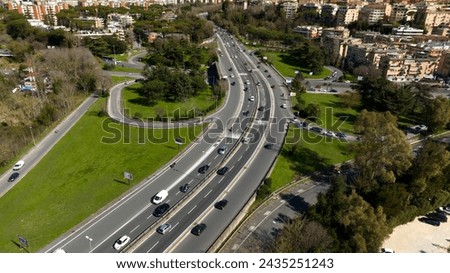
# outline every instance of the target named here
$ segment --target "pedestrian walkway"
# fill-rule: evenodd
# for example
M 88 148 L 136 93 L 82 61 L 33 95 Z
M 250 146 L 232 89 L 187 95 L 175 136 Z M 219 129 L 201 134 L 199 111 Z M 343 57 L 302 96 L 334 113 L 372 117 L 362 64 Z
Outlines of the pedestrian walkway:
M 226 253 L 253 253 L 270 252 L 269 246 L 274 236 L 280 232 L 285 222 L 298 216 L 306 209 L 309 204 L 314 204 L 317 200 L 317 196 L 319 192 L 325 192 L 328 188 L 328 184 L 322 182 L 314 181 L 309 178 L 307 178 L 295 183 L 281 191 L 274 194 L 247 217 L 241 224 L 222 247 L 219 252 Z

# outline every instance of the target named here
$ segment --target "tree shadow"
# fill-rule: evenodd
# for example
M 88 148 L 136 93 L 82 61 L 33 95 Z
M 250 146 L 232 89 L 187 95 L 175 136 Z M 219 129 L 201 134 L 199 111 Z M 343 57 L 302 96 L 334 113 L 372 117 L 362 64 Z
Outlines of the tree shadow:
M 286 193 L 288 194 L 282 194 L 280 195 L 281 199 L 287 201 L 287 206 L 294 211 L 298 213 L 304 213 L 310 205 L 304 200 L 304 198 L 298 195 L 295 195 L 291 193 Z M 293 220 L 288 217 L 290 219 L 284 219 L 287 220 Z
M 291 66 L 298 67 L 299 67 L 298 63 L 296 63 L 296 61 L 288 54 L 281 54 L 279 55 L 280 59 L 281 62 Z
M 291 168 L 298 173 L 306 175 L 310 175 L 316 171 L 323 169 L 329 166 L 326 159 L 322 157 L 316 152 L 304 147 L 294 146 L 294 150 L 287 150 L 283 149 L 281 153 L 286 158 L 292 163 Z
M 166 148 L 173 149 L 179 149 L 177 147 L 169 146 L 170 145 L 165 145 Z

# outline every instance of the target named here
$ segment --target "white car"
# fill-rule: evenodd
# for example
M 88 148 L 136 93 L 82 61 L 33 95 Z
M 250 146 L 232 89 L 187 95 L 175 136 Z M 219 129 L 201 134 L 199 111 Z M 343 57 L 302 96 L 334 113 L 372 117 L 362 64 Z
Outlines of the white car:
M 326 136 L 332 137 L 336 137 L 336 134 L 335 133 L 331 131 L 328 131 L 324 134 L 326 134 Z
M 161 203 L 168 195 L 169 194 L 167 190 L 162 190 L 159 192 L 154 196 L 153 195 L 152 202 L 157 205 Z
M 16 171 L 20 170 L 23 166 L 25 162 L 22 160 L 19 161 L 14 165 L 13 170 Z
M 118 239 L 117 240 L 114 245 L 114 249 L 119 250 L 120 250 L 126 245 L 130 242 L 130 237 L 126 235 L 123 236 Z
M 286 109 L 287 108 L 287 104 L 282 104 L 281 107 L 282 108 Z
M 255 100 L 254 96 L 250 96 L 249 99 L 249 101 L 254 102 Z

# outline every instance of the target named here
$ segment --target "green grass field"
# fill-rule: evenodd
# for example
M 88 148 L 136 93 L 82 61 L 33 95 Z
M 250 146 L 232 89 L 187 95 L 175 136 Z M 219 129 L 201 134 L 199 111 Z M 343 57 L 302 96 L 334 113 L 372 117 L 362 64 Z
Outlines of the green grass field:
M 154 118 L 158 116 L 167 116 L 174 117 L 174 110 L 180 109 L 181 116 L 187 116 L 187 112 L 197 108 L 205 114 L 206 114 L 208 108 L 214 106 L 217 102 L 217 107 L 222 102 L 218 101 L 216 102 L 212 97 L 212 92 L 209 90 L 205 90 L 201 92 L 195 97 L 193 97 L 184 102 L 175 102 L 173 103 L 160 101 L 155 105 L 150 107 L 145 105 L 141 102 L 141 98 L 137 91 L 141 84 L 133 84 L 124 89 L 122 95 L 123 104 L 125 109 L 128 109 L 128 116 L 133 117 L 137 113 L 139 113 L 143 119 Z
M 202 131 L 202 127 L 195 127 L 172 130 L 147 130 L 130 127 L 111 122 L 108 118 L 97 116 L 98 111 L 105 105 L 105 99 L 100 99 L 81 119 L 55 146 L 16 186 L 0 199 L 0 218 L 2 222 L 0 229 L 0 252 L 21 252 L 17 244 L 19 234 L 29 241 L 32 252 L 36 252 L 62 234 L 93 214 L 169 161 L 178 153 L 177 144 L 174 143 L 174 134 L 182 137 L 186 140 L 181 149 L 187 145 Z M 123 171 L 133 172 L 134 180 L 131 186 L 123 179 Z
M 286 53 L 276 52 L 270 52 L 266 51 L 262 52 L 262 56 L 266 56 L 273 65 L 283 76 L 293 78 L 296 76 L 295 72 L 296 70 L 300 71 L 305 79 L 309 78 L 314 79 L 323 78 L 331 75 L 332 71 L 324 67 L 320 74 L 313 75 L 309 75 L 310 71 L 306 68 L 301 67 L 290 64 L 289 65 L 288 56 Z
M 270 177 L 272 178 L 272 192 L 288 184 L 301 175 L 307 175 L 315 171 L 325 168 L 325 167 L 346 161 L 352 158 L 352 154 L 348 150 L 348 142 L 321 136 L 309 131 L 290 126 L 285 144 L 280 155 L 277 160 L 275 167 Z
M 128 81 L 134 80 L 134 78 L 128 77 L 117 76 L 113 76 L 111 77 L 113 85 L 115 85 L 123 82 Z
M 320 112 L 320 116 L 316 123 L 322 127 L 326 129 L 336 131 L 340 131 L 346 133 L 354 133 L 353 125 L 356 120 L 357 114 L 358 114 L 356 110 L 351 108 L 347 108 L 341 101 L 339 98 L 339 95 L 329 94 L 322 94 L 306 93 L 301 96 L 305 100 L 306 104 L 312 103 L 319 104 Z

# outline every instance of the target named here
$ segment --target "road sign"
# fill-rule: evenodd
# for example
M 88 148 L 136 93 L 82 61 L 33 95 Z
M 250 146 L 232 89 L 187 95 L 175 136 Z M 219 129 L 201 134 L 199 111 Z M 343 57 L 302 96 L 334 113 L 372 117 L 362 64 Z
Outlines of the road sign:
M 133 175 L 132 174 L 128 172 L 124 172 L 124 179 L 131 180 L 133 180 Z
M 21 245 L 25 247 L 29 247 L 29 244 L 27 240 L 23 237 L 19 235 L 18 234 L 18 238 Z

